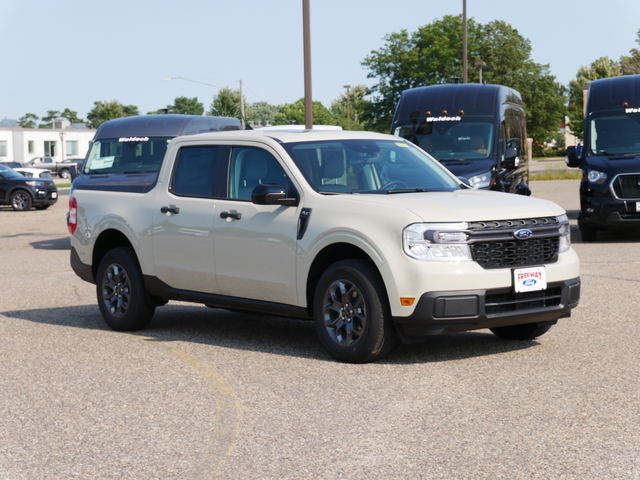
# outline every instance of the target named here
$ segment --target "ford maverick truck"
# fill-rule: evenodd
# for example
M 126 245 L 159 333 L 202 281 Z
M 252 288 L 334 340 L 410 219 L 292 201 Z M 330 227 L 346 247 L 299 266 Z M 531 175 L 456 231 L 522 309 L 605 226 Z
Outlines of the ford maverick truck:
M 226 309 L 313 320 L 322 344 L 335 359 L 347 362 L 369 362 L 386 354 L 398 338 L 408 344 L 432 335 L 486 328 L 504 339 L 529 340 L 544 334 L 560 318 L 569 317 L 580 296 L 579 260 L 570 243 L 569 221 L 563 208 L 547 200 L 469 188 L 417 146 L 399 137 L 365 132 L 320 131 L 284 132 L 255 130 L 180 136 L 169 141 L 163 161 L 133 153 L 146 151 L 132 136 L 120 145 L 105 143 L 105 150 L 89 155 L 82 175 L 75 180 L 69 201 L 68 225 L 71 235 L 71 266 L 81 278 L 96 285 L 98 307 L 109 327 L 122 331 L 142 329 L 151 321 L 156 308 L 176 299 Z

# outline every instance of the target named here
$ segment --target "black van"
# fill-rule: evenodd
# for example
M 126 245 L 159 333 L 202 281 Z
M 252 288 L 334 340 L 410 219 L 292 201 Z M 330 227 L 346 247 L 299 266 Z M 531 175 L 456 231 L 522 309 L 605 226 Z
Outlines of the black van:
M 578 221 L 583 241 L 595 241 L 598 230 L 610 228 L 640 228 L 640 75 L 628 75 L 597 80 L 590 83 L 584 121 L 584 143 L 580 153 L 573 147 L 567 147 L 567 162 L 570 167 L 579 167 L 584 171 L 580 185 L 580 210 Z
M 177 136 L 216 131 L 241 130 L 240 119 L 228 117 L 168 114 L 164 114 L 123 117 L 105 122 L 97 130 L 90 148 L 78 174 L 90 174 L 141 173 L 158 172 L 169 141 Z M 80 184 L 74 180 L 74 188 Z M 77 172 L 72 172 L 73 178 Z
M 525 114 L 519 92 L 505 86 L 474 84 L 443 84 L 410 89 L 403 92 L 397 105 L 391 128 L 391 133 L 409 140 L 419 146 L 464 181 L 475 188 L 488 189 L 527 195 L 531 193 L 528 184 L 529 173 Z

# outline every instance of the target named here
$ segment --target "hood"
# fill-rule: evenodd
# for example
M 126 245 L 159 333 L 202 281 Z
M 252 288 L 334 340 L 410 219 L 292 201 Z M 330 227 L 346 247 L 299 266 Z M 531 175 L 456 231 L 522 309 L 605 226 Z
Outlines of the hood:
M 450 222 L 500 220 L 564 215 L 565 211 L 558 205 L 550 201 L 521 195 L 490 191 L 465 189 L 452 192 L 424 192 L 389 194 L 385 195 L 369 194 L 336 195 L 327 197 L 325 201 L 336 202 L 347 202 L 353 205 L 355 211 L 376 212 L 376 215 L 392 215 L 402 218 L 410 217 L 412 222 Z M 400 214 L 399 210 L 403 211 L 405 215 Z M 409 211 L 414 215 L 406 215 Z

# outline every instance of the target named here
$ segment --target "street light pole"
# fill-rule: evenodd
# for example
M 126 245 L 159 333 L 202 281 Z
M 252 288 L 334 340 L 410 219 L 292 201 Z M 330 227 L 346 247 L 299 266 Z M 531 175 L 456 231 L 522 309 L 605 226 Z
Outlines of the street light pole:
M 305 128 L 310 131 L 313 127 L 312 96 L 311 56 L 310 23 L 310 11 L 309 0 L 303 0 L 303 33 L 304 55 L 304 80 L 305 86 L 304 90 L 305 94 Z

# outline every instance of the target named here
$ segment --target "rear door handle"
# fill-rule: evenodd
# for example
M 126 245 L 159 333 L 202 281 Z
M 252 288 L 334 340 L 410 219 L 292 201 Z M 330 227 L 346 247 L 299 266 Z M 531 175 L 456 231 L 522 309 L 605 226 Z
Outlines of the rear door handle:
M 174 206 L 170 207 L 166 206 L 162 206 L 164 207 L 161 207 L 161 212 L 166 214 L 167 213 L 178 214 L 180 210 L 179 208 Z
M 232 218 L 238 220 L 240 220 L 242 215 L 240 214 L 242 213 L 234 212 L 222 212 L 220 215 L 220 217 L 224 219 L 228 218 Z

